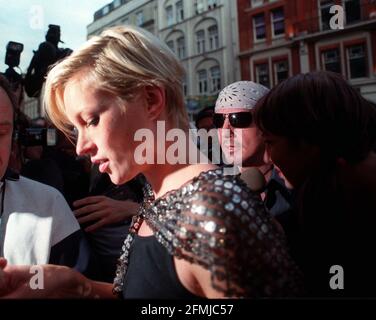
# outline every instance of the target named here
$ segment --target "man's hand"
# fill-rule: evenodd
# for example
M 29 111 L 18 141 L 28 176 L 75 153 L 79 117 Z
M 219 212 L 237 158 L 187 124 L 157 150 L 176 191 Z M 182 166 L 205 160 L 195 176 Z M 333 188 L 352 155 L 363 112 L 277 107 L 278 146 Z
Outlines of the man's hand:
M 92 221 L 97 221 L 84 230 L 88 232 L 92 232 L 103 226 L 119 222 L 131 217 L 137 213 L 140 206 L 138 203 L 128 200 L 123 201 L 115 200 L 105 196 L 91 196 L 78 200 L 73 203 L 74 207 L 79 208 L 74 211 L 74 213 L 77 219 L 80 224 Z

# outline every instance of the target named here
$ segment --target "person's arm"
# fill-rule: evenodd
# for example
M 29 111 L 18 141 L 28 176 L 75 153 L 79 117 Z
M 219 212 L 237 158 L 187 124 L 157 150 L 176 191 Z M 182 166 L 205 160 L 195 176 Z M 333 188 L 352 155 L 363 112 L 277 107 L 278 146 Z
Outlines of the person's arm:
M 90 222 L 94 223 L 85 229 L 85 231 L 90 232 L 94 231 L 103 226 L 123 221 L 137 214 L 140 206 L 138 203 L 128 200 L 121 201 L 112 199 L 105 196 L 90 196 L 76 201 L 72 204 L 77 208 L 74 213 L 79 223 L 82 224 Z
M 94 298 L 109 299 L 117 298 L 112 292 L 112 284 L 92 281 L 88 279 L 78 272 L 65 266 L 47 265 L 27 266 L 7 265 L 5 258 L 0 258 L 0 274 L 1 278 L 0 285 L 0 297 L 12 299 L 39 298 L 39 299 L 48 298 L 83 298 L 90 299 Z

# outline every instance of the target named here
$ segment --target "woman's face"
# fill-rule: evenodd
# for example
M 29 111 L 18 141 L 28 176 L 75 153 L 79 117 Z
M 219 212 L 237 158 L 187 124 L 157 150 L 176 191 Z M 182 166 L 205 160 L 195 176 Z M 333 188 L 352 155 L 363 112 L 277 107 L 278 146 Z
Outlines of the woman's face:
M 268 133 L 264 133 L 263 136 L 267 154 L 269 155 L 272 161 L 281 171 L 283 175 L 292 186 L 296 188 L 303 184 L 306 179 L 310 176 L 319 165 L 319 150 L 317 147 L 303 143 L 291 142 L 287 137 L 278 136 Z
M 115 184 L 122 184 L 129 180 L 139 173 L 141 168 L 136 163 L 134 159 L 134 151 L 136 147 L 136 143 L 134 140 L 134 134 L 140 128 L 146 126 L 143 108 L 143 99 L 137 98 L 130 102 L 124 102 L 123 109 L 113 97 L 97 89 L 87 81 L 80 81 L 73 77 L 67 84 L 63 96 L 66 114 L 69 120 L 75 127 L 78 133 L 76 151 L 78 155 L 87 155 L 91 157 L 91 162 L 99 165 L 99 170 L 103 173 L 109 174 L 111 181 Z

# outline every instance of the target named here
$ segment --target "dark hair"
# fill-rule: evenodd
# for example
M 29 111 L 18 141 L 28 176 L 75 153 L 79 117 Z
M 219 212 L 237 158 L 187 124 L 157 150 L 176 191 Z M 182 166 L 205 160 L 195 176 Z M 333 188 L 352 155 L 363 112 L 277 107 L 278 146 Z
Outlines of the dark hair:
M 4 76 L 0 75 L 0 88 L 2 88 L 10 99 L 13 111 L 14 113 L 17 108 L 16 99 L 14 94 L 12 90 L 9 82 Z
M 275 87 L 258 102 L 255 111 L 255 120 L 257 125 L 262 131 L 286 137 L 292 141 L 302 141 L 320 147 L 324 157 L 333 160 L 340 157 L 351 163 L 360 161 L 366 157 L 369 152 L 375 148 L 376 142 L 376 106 L 362 97 L 360 93 L 345 81 L 340 74 L 329 72 L 310 72 L 312 73 L 301 74 L 291 77 Z
M 307 277 L 309 290 L 327 290 L 327 282 L 323 282 L 319 276 L 327 272 L 327 266 L 332 265 L 336 258 L 346 256 L 347 247 L 342 242 L 349 237 L 350 231 L 359 236 L 358 230 L 354 232 L 353 224 L 348 221 L 354 221 L 351 210 L 347 207 L 349 195 L 341 178 L 341 171 L 336 159 L 343 158 L 350 163 L 358 163 L 367 157 L 375 148 L 376 135 L 376 108 L 374 104 L 363 98 L 359 92 L 350 85 L 338 74 L 327 72 L 312 72 L 305 74 L 300 74 L 290 78 L 279 84 L 258 102 L 255 111 L 255 123 L 264 132 L 287 138 L 289 142 L 298 144 L 302 142 L 318 147 L 320 151 L 320 161 L 314 169 L 297 189 L 294 204 L 294 213 L 291 219 L 297 226 L 294 238 L 290 243 L 295 258 L 301 266 Z
M 198 127 L 199 121 L 205 118 L 212 118 L 214 113 L 214 106 L 210 106 L 205 108 L 198 113 L 195 118 L 195 123 L 196 127 Z

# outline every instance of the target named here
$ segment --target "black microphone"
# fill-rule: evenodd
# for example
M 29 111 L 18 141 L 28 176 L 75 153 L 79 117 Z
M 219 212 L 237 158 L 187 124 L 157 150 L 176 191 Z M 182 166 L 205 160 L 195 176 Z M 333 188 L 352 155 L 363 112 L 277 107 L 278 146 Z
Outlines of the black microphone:
M 262 192 L 265 188 L 266 184 L 266 180 L 264 176 L 259 169 L 255 168 L 256 167 L 252 167 L 240 173 L 240 178 L 244 181 L 250 190 L 257 192 Z

